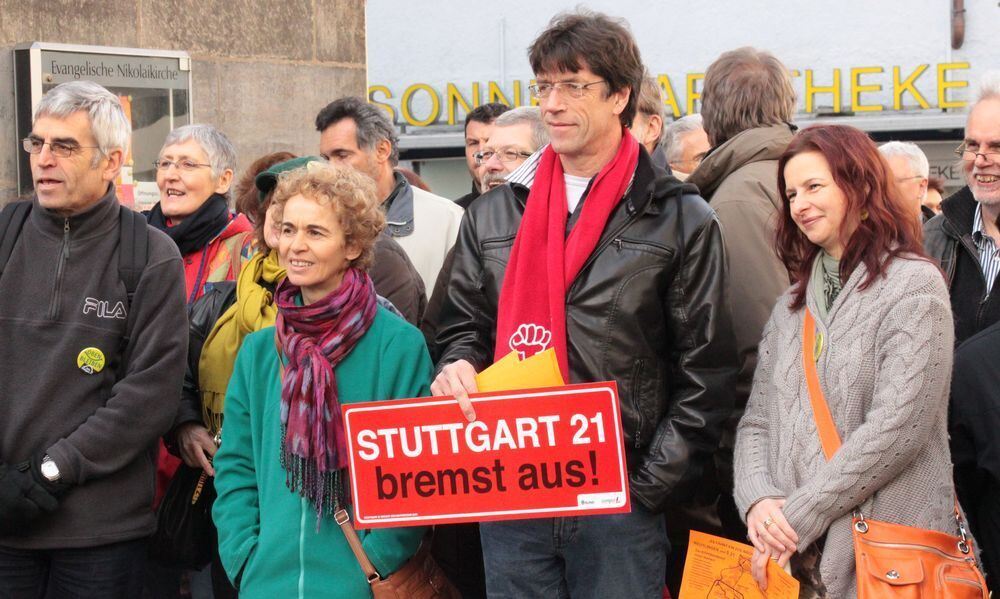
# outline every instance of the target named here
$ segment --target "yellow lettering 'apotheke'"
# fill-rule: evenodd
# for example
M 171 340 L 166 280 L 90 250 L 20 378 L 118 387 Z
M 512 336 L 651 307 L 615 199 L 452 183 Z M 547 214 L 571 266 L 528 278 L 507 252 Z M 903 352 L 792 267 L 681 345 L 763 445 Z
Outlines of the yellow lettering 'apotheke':
M 901 69 L 897 66 L 893 66 L 893 94 L 894 98 L 893 105 L 893 110 L 901 110 L 903 106 L 902 98 L 905 93 L 909 92 L 914 98 L 920 108 L 929 110 L 930 106 L 924 97 L 915 85 L 916 81 L 927 69 L 929 65 L 925 64 L 920 64 L 904 79 L 900 79 Z
M 848 81 L 842 81 L 842 67 L 819 71 L 812 69 L 790 69 L 789 73 L 803 105 L 799 108 L 808 114 L 815 113 L 819 105 L 824 106 L 824 112 L 839 113 L 846 110 L 856 113 L 888 110 L 888 96 L 878 104 L 869 99 L 866 103 L 864 94 L 878 94 L 892 92 L 892 109 L 897 111 L 915 107 L 905 105 L 906 95 L 910 96 L 920 109 L 952 109 L 965 107 L 968 101 L 956 99 L 954 90 L 968 88 L 968 80 L 956 79 L 958 72 L 970 69 L 969 62 L 948 62 L 935 65 L 936 76 L 933 82 L 923 78 L 924 90 L 917 87 L 930 67 L 929 63 L 910 67 L 874 65 L 848 68 Z M 499 102 L 513 107 L 539 105 L 525 89 L 535 81 L 515 79 L 509 82 L 488 81 L 460 84 L 446 81 L 442 91 L 426 83 L 415 83 L 407 86 L 398 101 L 389 86 L 373 85 L 368 88 L 369 101 L 385 110 L 395 123 L 398 119 L 412 127 L 424 127 L 436 124 L 460 125 L 466 114 L 485 102 Z M 662 73 L 656 75 L 665 108 L 675 118 L 699 111 L 704 73 L 690 72 L 684 74 L 683 89 L 684 97 L 679 96 L 672 83 L 680 79 Z M 937 99 L 936 107 L 927 101 L 928 97 Z M 936 96 L 929 88 L 936 84 Z
M 948 71 L 969 69 L 971 65 L 967 62 L 956 62 L 954 63 L 943 63 L 937 65 L 938 107 L 943 109 L 964 107 L 967 103 L 962 101 L 952 101 L 948 100 L 948 90 L 968 87 L 968 81 L 949 81 L 946 76 Z
M 813 113 L 815 109 L 815 96 L 819 94 L 830 94 L 832 97 L 832 112 L 837 113 L 841 111 L 841 71 L 839 68 L 833 69 L 833 79 L 831 84 L 827 86 L 814 85 L 814 71 L 811 69 L 805 69 L 805 113 Z
M 861 94 L 868 92 L 881 92 L 883 87 L 880 83 L 866 84 L 861 84 L 861 76 L 868 74 L 879 74 L 883 72 L 883 67 L 872 66 L 870 67 L 863 67 L 851 68 L 850 72 L 851 86 L 851 108 L 852 112 L 874 112 L 883 110 L 883 105 L 865 105 L 861 103 Z

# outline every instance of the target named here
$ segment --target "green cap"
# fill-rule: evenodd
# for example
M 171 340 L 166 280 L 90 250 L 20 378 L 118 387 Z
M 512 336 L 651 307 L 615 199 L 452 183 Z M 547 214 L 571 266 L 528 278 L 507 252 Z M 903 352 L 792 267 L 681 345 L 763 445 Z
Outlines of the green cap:
M 254 181 L 255 185 L 258 190 L 258 201 L 263 203 L 268 194 L 275 188 L 280 174 L 301 168 L 312 162 L 326 162 L 323 158 L 316 156 L 306 156 L 292 159 L 272 165 L 271 167 L 257 175 Z

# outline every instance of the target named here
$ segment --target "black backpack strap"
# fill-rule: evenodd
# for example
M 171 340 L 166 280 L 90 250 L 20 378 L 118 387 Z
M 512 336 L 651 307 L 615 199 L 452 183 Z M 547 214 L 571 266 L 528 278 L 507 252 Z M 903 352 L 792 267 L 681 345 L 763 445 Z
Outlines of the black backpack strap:
M 119 276 L 126 288 L 127 300 L 126 310 L 130 310 L 131 304 L 140 279 L 148 260 L 148 252 L 149 236 L 146 218 L 141 214 L 123 206 L 120 210 L 120 238 L 118 262 Z
M 0 213 L 0 277 L 11 256 L 21 230 L 30 212 L 32 201 L 19 201 L 7 205 Z

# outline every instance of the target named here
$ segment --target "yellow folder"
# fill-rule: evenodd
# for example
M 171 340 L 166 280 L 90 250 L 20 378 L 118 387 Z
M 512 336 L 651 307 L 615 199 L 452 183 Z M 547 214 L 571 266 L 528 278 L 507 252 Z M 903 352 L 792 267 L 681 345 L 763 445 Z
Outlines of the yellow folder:
M 520 360 L 517 352 L 512 351 L 476 376 L 476 383 L 480 392 L 492 392 L 519 389 L 528 389 L 561 386 L 565 385 L 554 349 L 550 348 L 534 355 L 524 360 Z

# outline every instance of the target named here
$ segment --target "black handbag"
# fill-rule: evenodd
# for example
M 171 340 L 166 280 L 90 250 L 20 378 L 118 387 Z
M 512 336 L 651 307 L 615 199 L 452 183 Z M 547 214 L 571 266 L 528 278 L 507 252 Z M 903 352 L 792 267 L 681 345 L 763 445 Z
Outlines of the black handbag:
M 149 548 L 149 557 L 162 564 L 189 569 L 201 569 L 211 561 L 217 542 L 217 532 L 212 519 L 212 508 L 216 495 L 212 477 L 208 476 L 202 468 L 193 468 L 182 463 L 169 483 L 164 497 L 157 511 L 157 529 L 150 541 Z

